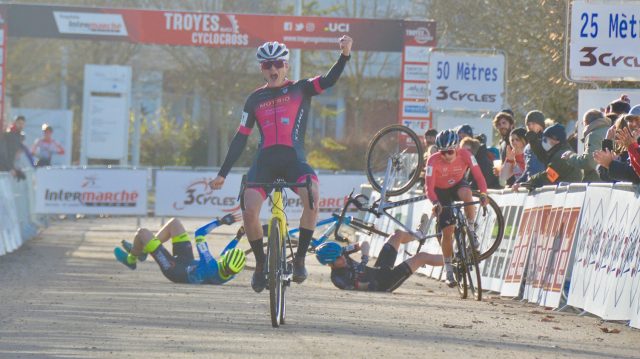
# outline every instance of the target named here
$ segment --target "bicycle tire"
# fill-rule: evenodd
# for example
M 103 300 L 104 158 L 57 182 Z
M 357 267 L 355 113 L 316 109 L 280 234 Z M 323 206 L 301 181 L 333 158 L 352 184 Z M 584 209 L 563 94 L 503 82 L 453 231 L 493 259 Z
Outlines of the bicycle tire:
M 279 221 L 276 217 L 271 220 L 271 225 L 268 240 L 268 254 L 267 258 L 269 271 L 268 276 L 270 296 L 270 306 L 271 322 L 273 327 L 279 327 L 281 310 L 282 303 L 281 303 L 283 291 L 282 290 L 282 279 L 283 271 L 281 263 L 282 249 Z
M 281 325 L 285 324 L 286 310 L 286 296 L 285 292 L 286 292 L 287 285 L 282 285 L 282 292 L 280 304 L 280 325 Z M 282 250 L 282 258 L 284 258 L 287 250 L 287 247 L 284 245 L 281 246 Z M 291 269 L 287 267 L 287 271 Z M 286 263 L 289 263 L 288 259 Z M 289 264 L 285 264 L 286 267 Z
M 408 178 L 402 179 L 392 187 L 386 189 L 387 196 L 396 196 L 406 192 L 418 181 L 421 171 L 424 166 L 424 152 L 421 139 L 409 128 L 405 126 L 396 124 L 388 126 L 380 130 L 373 138 L 368 146 L 366 154 L 366 173 L 368 181 L 377 192 L 381 192 L 384 185 L 384 178 L 380 178 L 385 172 L 390 155 L 396 155 L 400 157 L 397 165 L 401 171 L 395 171 L 395 173 L 402 174 Z M 416 153 L 405 152 L 411 147 L 414 147 Z M 406 142 L 401 144 L 401 135 L 406 136 Z
M 246 258 L 251 258 L 252 255 L 253 257 L 253 250 L 251 248 L 244 250 L 244 251 Z M 255 267 L 254 263 L 247 262 L 245 265 L 245 269 L 255 269 Z M 296 249 L 298 244 L 298 240 L 294 239 L 289 240 L 291 241 L 292 249 Z M 263 248 L 268 251 L 268 242 L 263 244 Z M 287 260 L 292 260 L 293 258 L 290 252 L 287 256 Z
M 459 230 L 460 236 L 459 245 L 463 248 L 462 261 L 463 262 L 467 279 L 467 287 L 473 298 L 478 301 L 481 301 L 482 295 L 481 274 L 479 268 L 479 262 L 476 257 L 477 252 L 473 246 L 465 240 L 466 236 L 468 239 L 468 231 L 467 226 L 465 226 Z
M 454 277 L 456 281 L 459 294 L 461 299 L 466 299 L 468 295 L 467 286 L 467 282 L 466 269 L 464 263 L 457 261 L 453 266 Z
M 505 229 L 505 221 L 501 209 L 491 197 L 487 196 L 488 202 L 487 206 L 491 208 L 491 212 L 495 217 L 495 221 L 491 226 L 491 228 L 479 228 L 479 232 L 487 233 L 488 229 L 490 231 L 489 240 L 486 240 L 479 238 L 480 243 L 479 252 L 480 252 L 477 258 L 478 263 L 490 257 L 499 247 L 503 238 Z M 476 215 L 477 220 L 481 215 L 482 208 L 478 208 Z M 474 190 L 473 195 L 475 197 L 479 197 L 480 193 Z M 490 224 L 490 218 L 486 225 Z M 494 231 L 496 233 L 495 238 L 493 235 Z

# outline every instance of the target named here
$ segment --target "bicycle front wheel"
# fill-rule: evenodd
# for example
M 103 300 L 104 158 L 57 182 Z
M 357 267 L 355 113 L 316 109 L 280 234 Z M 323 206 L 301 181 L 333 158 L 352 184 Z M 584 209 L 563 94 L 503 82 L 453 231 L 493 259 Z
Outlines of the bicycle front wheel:
M 268 239 L 268 257 L 267 255 L 269 273 L 268 276 L 270 296 L 270 308 L 272 327 L 279 327 L 283 308 L 284 294 L 282 278 L 284 274 L 282 263 L 284 259 L 282 255 L 283 251 L 283 239 L 280 232 L 279 220 L 275 218 L 271 220 L 271 227 Z
M 382 192 L 385 188 L 387 196 L 395 196 L 407 192 L 418 180 L 424 166 L 424 152 L 421 139 L 408 127 L 400 125 L 391 125 L 380 130 L 371 141 L 368 147 L 366 155 L 366 172 L 368 180 L 375 191 Z
M 469 234 L 466 225 L 461 231 L 459 244 L 465 249 L 462 253 L 462 261 L 464 265 L 466 274 L 468 291 L 475 300 L 481 301 L 482 295 L 481 274 L 479 268 L 479 262 L 477 259 L 477 252 L 471 243 L 471 238 L 467 235 Z
M 255 269 L 255 260 L 249 258 L 254 258 L 253 252 L 251 248 L 249 248 L 244 251 L 247 261 L 245 265 L 245 269 L 249 269 L 251 270 Z M 294 250 L 297 248 L 298 243 L 296 239 L 291 239 L 291 245 Z M 268 251 L 269 242 L 265 243 L 264 242 L 263 248 L 264 246 L 265 251 Z M 288 260 L 292 260 L 293 258 L 291 254 L 290 253 L 286 255 L 287 259 Z

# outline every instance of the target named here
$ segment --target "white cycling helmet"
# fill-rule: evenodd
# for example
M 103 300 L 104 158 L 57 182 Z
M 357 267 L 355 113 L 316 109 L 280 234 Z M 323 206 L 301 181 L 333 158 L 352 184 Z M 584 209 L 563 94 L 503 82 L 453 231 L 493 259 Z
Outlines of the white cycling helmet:
M 256 57 L 259 62 L 267 61 L 280 60 L 289 61 L 289 51 L 285 45 L 276 41 L 272 42 L 266 42 L 257 49 Z

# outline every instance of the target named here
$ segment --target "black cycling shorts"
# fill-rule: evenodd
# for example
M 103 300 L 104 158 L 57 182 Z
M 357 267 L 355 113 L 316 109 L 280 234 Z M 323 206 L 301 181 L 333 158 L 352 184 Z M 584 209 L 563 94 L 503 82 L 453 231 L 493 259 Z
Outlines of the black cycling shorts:
M 259 154 L 249 170 L 247 177 L 248 182 L 270 183 L 278 179 L 283 179 L 288 182 L 304 183 L 308 174 L 312 180 L 317 183 L 318 179 L 315 172 L 307 162 L 298 158 L 294 148 L 286 146 L 276 145 L 263 150 Z M 261 193 L 264 200 L 270 191 L 260 188 L 254 188 Z
M 161 245 L 151 254 L 152 256 L 159 265 L 162 272 L 166 278 L 175 283 L 188 283 L 187 268 L 194 259 L 194 257 L 191 242 L 181 242 L 173 244 L 173 255 L 169 253 L 169 251 Z
M 454 201 L 458 201 L 462 200 L 458 197 L 457 193 L 460 188 L 470 187 L 469 183 L 463 179 L 452 187 L 447 189 L 434 188 L 439 201 L 442 206 L 447 206 L 451 205 Z M 438 218 L 437 224 L 439 230 L 450 225 L 454 224 L 453 216 L 453 212 L 451 208 L 443 208 L 441 213 Z
M 408 264 L 404 262 L 399 265 L 394 267 L 396 259 L 398 254 L 396 250 L 392 245 L 385 243 L 374 265 L 378 270 L 375 274 L 374 278 L 377 283 L 377 290 L 391 292 L 398 288 L 402 283 L 412 275 L 412 272 Z

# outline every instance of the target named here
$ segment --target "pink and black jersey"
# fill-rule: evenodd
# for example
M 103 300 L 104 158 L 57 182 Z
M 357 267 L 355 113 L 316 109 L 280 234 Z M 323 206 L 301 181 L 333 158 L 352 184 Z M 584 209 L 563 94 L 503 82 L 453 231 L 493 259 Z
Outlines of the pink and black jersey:
M 444 160 L 441 153 L 435 153 L 428 158 L 425 173 L 425 192 L 430 200 L 434 203 L 440 201 L 436 193 L 435 189 L 446 189 L 451 188 L 464 179 L 467 169 L 471 169 L 472 174 L 478 184 L 479 190 L 484 193 L 487 191 L 487 184 L 474 156 L 466 149 L 458 148 L 457 155 L 454 161 L 449 163 Z
M 296 82 L 288 81 L 282 87 L 270 88 L 265 86 L 254 91 L 245 102 L 240 125 L 233 139 L 224 162 L 219 172 L 220 176 L 226 177 L 231 168 L 244 149 L 247 139 L 254 127 L 258 128 L 261 137 L 259 152 L 274 146 L 283 146 L 293 149 L 299 161 L 305 161 L 304 140 L 310 108 L 311 97 L 320 94 L 326 89 L 334 85 L 343 71 L 349 56 L 342 55 L 326 75 L 302 80 Z

